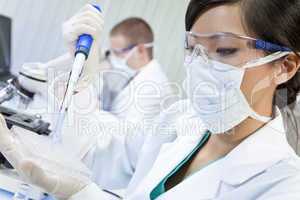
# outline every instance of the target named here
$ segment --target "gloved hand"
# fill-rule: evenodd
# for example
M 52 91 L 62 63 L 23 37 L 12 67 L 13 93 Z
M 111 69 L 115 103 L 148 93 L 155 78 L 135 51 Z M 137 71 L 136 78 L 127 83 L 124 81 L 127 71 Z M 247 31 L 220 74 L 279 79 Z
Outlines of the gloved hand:
M 59 176 L 45 171 L 40 167 L 32 161 L 28 160 L 28 159 L 24 153 L 23 155 L 21 143 L 18 143 L 18 141 L 8 129 L 5 121 L 2 115 L 0 115 L 0 151 L 13 166 L 22 177 L 29 182 L 43 189 L 50 194 L 59 199 L 67 199 L 75 194 L 80 191 L 90 183 L 89 181 L 76 178 L 67 175 L 63 176 Z
M 87 186 L 90 183 L 73 177 L 67 177 L 69 176 L 64 177 L 58 176 L 54 174 L 50 174 L 46 172 L 40 167 L 32 161 L 25 161 L 25 160 L 20 162 L 20 166 L 18 171 L 20 171 L 26 179 L 30 181 L 30 183 L 31 183 L 43 189 L 58 199 L 69 199 L 69 198 L 77 193 Z
M 94 7 L 89 4 L 83 8 L 75 15 L 63 24 L 63 37 L 68 47 L 70 55 L 74 56 L 75 52 L 75 47 L 79 36 L 83 34 L 88 34 L 92 36 L 94 40 L 88 59 L 85 65 L 77 88 L 86 87 L 91 82 L 101 69 L 100 64 L 100 56 L 99 41 L 101 37 L 102 32 L 104 23 L 103 14 Z

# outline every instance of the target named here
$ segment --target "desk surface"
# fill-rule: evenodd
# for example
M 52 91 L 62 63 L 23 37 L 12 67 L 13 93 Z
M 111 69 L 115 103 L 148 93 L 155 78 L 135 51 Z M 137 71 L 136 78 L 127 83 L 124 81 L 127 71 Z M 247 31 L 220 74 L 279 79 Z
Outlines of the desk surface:
M 13 196 L 14 192 L 18 190 L 20 183 L 22 183 L 22 182 L 16 173 L 13 171 L 12 170 L 0 169 L 0 200 L 11 200 Z M 35 196 L 39 196 L 40 193 L 37 188 L 34 188 L 34 191 L 32 195 L 35 197 L 32 198 L 36 198 Z M 43 200 L 53 200 L 52 198 L 48 197 L 47 197 Z
M 12 200 L 13 194 L 11 193 L 0 189 L 0 199 L 3 200 Z
M 4 190 L 1 190 L 0 188 L 0 199 L 3 200 L 12 200 L 13 196 L 13 193 L 8 192 Z M 55 200 L 49 196 L 49 197 L 44 198 L 43 200 Z

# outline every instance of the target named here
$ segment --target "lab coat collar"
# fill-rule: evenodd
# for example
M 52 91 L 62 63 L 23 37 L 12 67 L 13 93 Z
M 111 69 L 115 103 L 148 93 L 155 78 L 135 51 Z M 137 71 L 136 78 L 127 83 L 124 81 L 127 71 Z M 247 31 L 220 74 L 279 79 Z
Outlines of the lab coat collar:
M 235 187 L 262 173 L 271 167 L 283 160 L 292 156 L 296 156 L 294 152 L 287 142 L 282 121 L 282 117 L 280 115 L 271 121 L 262 128 L 246 139 L 226 156 L 218 161 L 202 169 L 172 189 L 172 194 L 168 192 L 164 194 L 166 198 L 170 197 L 175 198 L 178 191 L 178 195 L 183 191 L 191 195 L 195 194 L 193 187 L 195 184 L 199 188 L 198 195 L 198 199 L 213 199 L 217 196 L 222 184 L 226 184 Z M 182 151 L 169 161 L 170 165 L 175 166 L 195 147 L 201 139 L 203 135 L 200 134 L 201 137 L 186 137 L 180 136 L 177 142 L 181 144 L 177 148 L 177 152 Z M 173 154 L 170 152 L 169 156 Z
M 160 76 L 161 72 L 161 68 L 159 63 L 155 60 L 154 59 L 147 64 L 148 65 L 143 66 L 130 82 L 128 84 L 120 93 L 117 97 L 115 101 L 116 102 L 118 102 L 124 99 L 124 94 L 128 99 L 128 94 L 132 93 L 129 91 L 135 91 L 135 87 L 138 87 L 140 83 L 145 83 L 145 81 L 149 81 L 153 82 L 154 77 Z
M 284 130 L 283 123 L 281 115 L 278 115 L 275 119 L 271 121 L 255 133 L 245 140 L 238 146 L 233 150 L 222 160 L 224 163 L 224 172 L 221 178 L 222 181 L 227 183 L 231 185 L 236 185 L 240 184 L 261 173 L 275 164 L 295 154 L 294 152 L 287 142 L 286 135 Z
M 160 70 L 160 65 L 158 61 L 154 59 L 152 60 L 147 64 L 141 68 L 136 76 L 133 80 L 133 83 L 138 82 L 141 80 L 142 81 L 146 80 L 145 79 L 145 77 L 149 77 L 151 73 L 152 74 L 156 72 L 158 71 L 156 70 Z M 147 78 L 146 79 L 147 81 Z
M 163 194 L 164 199 L 175 199 L 183 193 L 191 195 L 197 194 L 199 199 L 212 199 L 216 197 L 222 184 L 230 185 L 234 187 L 244 183 L 254 177 L 262 173 L 277 163 L 296 154 L 292 150 L 287 141 L 284 131 L 281 115 L 280 115 L 255 133 L 246 139 L 226 156 L 218 161 L 202 169 L 169 191 Z M 152 168 L 140 185 L 139 189 L 144 194 L 149 194 L 158 183 L 193 150 L 202 138 L 205 132 L 202 130 L 198 131 L 199 134 L 188 136 L 181 132 L 187 130 L 183 125 L 190 120 L 186 120 L 181 126 L 178 122 L 176 127 L 178 136 L 174 142 L 163 145 L 160 151 L 161 153 L 156 160 Z M 195 115 L 191 112 L 185 115 L 185 119 L 191 119 L 191 124 L 201 124 L 201 121 L 197 121 Z M 199 190 L 195 191 L 194 188 L 195 184 Z M 183 121 L 181 117 L 178 121 Z M 192 129 L 191 132 L 195 133 Z
M 126 110 L 126 108 L 124 108 L 124 104 L 128 105 L 128 101 L 133 101 L 130 99 L 134 99 L 134 97 L 128 95 L 134 95 L 137 89 L 141 90 L 141 88 L 147 81 L 152 83 L 155 81 L 159 80 L 160 81 L 164 79 L 160 79 L 161 73 L 162 73 L 160 65 L 156 60 L 152 60 L 146 65 L 142 67 L 139 71 L 133 78 L 123 89 L 116 97 L 113 101 L 112 106 L 110 106 L 114 108 L 111 112 L 115 113 L 115 111 L 119 112 L 119 110 Z
M 275 118 L 269 122 L 264 126 L 246 139 L 219 162 L 223 162 L 223 175 L 221 175 L 221 180 L 232 185 L 240 184 L 246 181 L 252 177 L 262 172 L 266 169 L 278 162 L 292 155 L 296 155 L 292 148 L 287 141 L 282 117 L 278 108 L 275 113 Z M 188 143 L 196 145 L 202 137 L 201 134 L 193 134 L 197 131 L 201 133 L 205 133 L 203 124 L 193 109 L 187 109 L 187 112 L 177 121 L 176 126 L 179 141 L 180 140 L 187 144 Z
M 153 59 L 151 61 L 140 69 L 140 72 L 147 70 L 152 67 L 160 66 L 157 60 Z
M 183 143 L 181 139 L 177 140 L 173 141 L 175 142 L 165 144 L 161 147 L 160 151 L 161 153 L 157 158 L 154 163 L 149 173 L 148 173 L 138 189 L 142 193 L 146 195 L 151 193 L 150 192 L 174 169 L 175 165 L 176 166 L 190 153 L 195 146 L 196 145 L 191 142 L 187 142 L 189 143 L 184 142 Z M 142 199 L 146 197 L 140 197 L 137 199 Z M 201 139 L 203 136 L 202 134 Z M 167 153 L 162 153 L 165 152 Z

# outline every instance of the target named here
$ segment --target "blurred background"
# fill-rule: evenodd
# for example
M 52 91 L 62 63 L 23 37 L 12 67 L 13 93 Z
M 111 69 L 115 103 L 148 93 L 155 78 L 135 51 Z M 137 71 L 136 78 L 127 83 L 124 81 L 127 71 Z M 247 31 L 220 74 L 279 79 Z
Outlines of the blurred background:
M 12 19 L 12 27 L 11 48 L 12 52 L 11 57 L 11 70 L 13 74 L 16 74 L 21 66 L 25 62 L 45 62 L 63 54 L 66 50 L 63 43 L 61 32 L 62 23 L 73 15 L 83 6 L 88 3 L 98 3 L 102 6 L 105 16 L 105 32 L 102 44 L 107 46 L 107 35 L 112 27 L 126 17 L 135 16 L 141 17 L 149 22 L 155 33 L 155 56 L 162 64 L 164 69 L 170 80 L 180 83 L 183 78 L 184 70 L 182 65 L 183 61 L 184 25 L 184 16 L 188 0 L 150 0 L 61 0 L 0 0 L 0 14 L 8 17 Z

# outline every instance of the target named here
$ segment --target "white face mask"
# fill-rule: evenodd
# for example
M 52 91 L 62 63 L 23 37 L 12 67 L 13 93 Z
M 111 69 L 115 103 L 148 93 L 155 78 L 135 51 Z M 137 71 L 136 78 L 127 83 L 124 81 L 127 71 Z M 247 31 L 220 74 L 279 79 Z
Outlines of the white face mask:
M 137 70 L 133 69 L 130 67 L 129 67 L 127 63 L 129 59 L 132 55 L 136 49 L 135 46 L 128 54 L 125 58 L 120 58 L 116 56 L 112 55 L 110 58 L 110 62 L 114 70 L 115 69 L 123 71 L 129 75 L 129 77 L 132 77 L 136 75 L 137 74 Z
M 270 117 L 262 116 L 257 113 L 252 109 L 240 88 L 243 80 L 246 69 L 262 65 L 276 60 L 288 54 L 288 52 L 279 52 L 247 64 L 243 67 L 239 68 L 226 64 L 208 59 L 206 55 L 198 56 L 194 58 L 188 57 L 186 58 L 185 65 L 187 68 L 187 78 L 184 84 L 187 95 L 191 102 L 196 112 L 200 117 L 209 131 L 214 134 L 227 132 L 242 122 L 249 117 L 266 123 L 272 119 Z
M 126 72 L 129 76 L 130 77 L 134 77 L 138 72 L 138 70 L 132 69 L 127 63 L 130 58 L 134 53 L 136 51 L 137 47 L 135 46 L 134 48 L 130 50 L 126 56 L 127 57 L 122 58 L 116 57 L 118 56 L 113 55 L 110 57 L 110 61 L 112 65 L 113 68 L 116 69 Z M 143 45 L 147 48 L 149 48 L 153 47 L 153 45 L 152 43 L 148 43 Z

